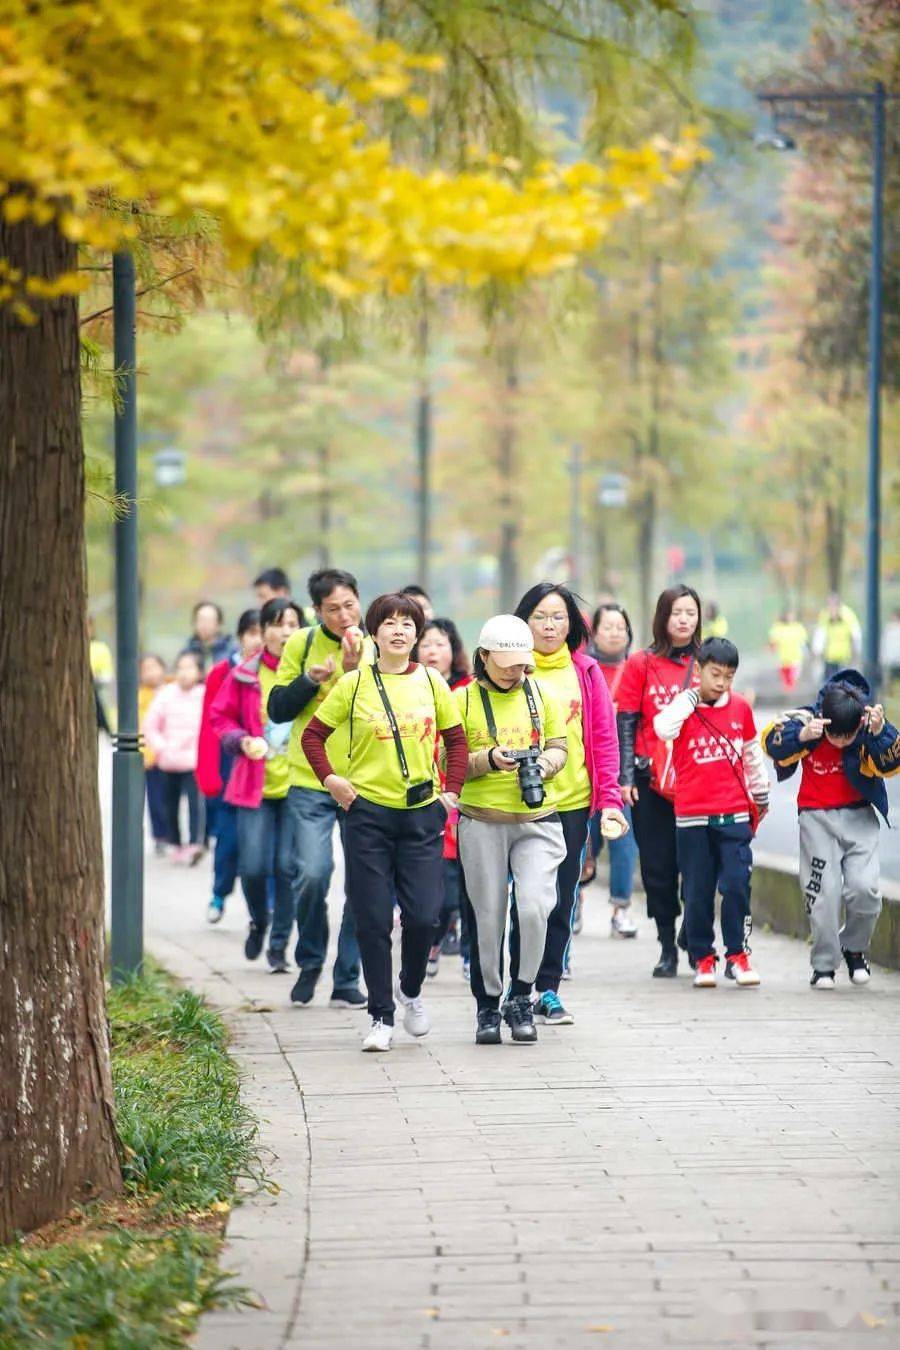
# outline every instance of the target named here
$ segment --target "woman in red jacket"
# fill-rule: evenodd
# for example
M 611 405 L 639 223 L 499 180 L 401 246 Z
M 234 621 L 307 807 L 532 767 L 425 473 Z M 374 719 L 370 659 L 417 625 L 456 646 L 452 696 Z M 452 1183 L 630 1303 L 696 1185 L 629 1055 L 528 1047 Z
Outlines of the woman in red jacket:
M 537 998 L 534 1014 L 550 1024 L 566 1025 L 575 1021 L 559 999 L 558 990 L 568 955 L 588 835 L 588 823 L 594 812 L 601 812 L 601 826 L 622 836 L 628 829 L 617 779 L 618 749 L 614 707 L 600 667 L 584 650 L 591 636 L 574 594 L 565 586 L 543 581 L 529 590 L 520 601 L 515 615 L 528 623 L 533 638 L 537 675 L 542 689 L 553 695 L 564 710 L 567 736 L 567 759 L 563 770 L 553 778 L 552 795 L 557 804 L 567 851 L 557 873 L 557 901 L 549 917 L 544 956 L 535 983 Z M 512 979 L 517 977 L 518 933 L 514 915 L 510 940 L 510 964 Z
M 286 748 L 291 724 L 273 724 L 267 715 L 267 704 L 284 644 L 302 623 L 299 607 L 291 600 L 278 596 L 264 604 L 260 614 L 263 648 L 229 673 L 211 708 L 212 725 L 233 765 L 225 791 L 225 801 L 236 814 L 239 870 L 251 921 L 244 951 L 248 961 L 257 959 L 269 931 L 268 962 L 273 973 L 287 972 L 286 948 L 294 922 L 293 886 L 295 865 L 293 832 L 287 805 L 289 778 Z M 269 886 L 274 878 L 273 915 L 269 925 Z
M 206 676 L 198 750 L 198 761 L 195 775 L 198 787 L 206 800 L 207 833 L 216 837 L 213 858 L 213 894 L 206 911 L 209 923 L 218 923 L 223 915 L 226 901 L 233 891 L 238 869 L 238 846 L 235 810 L 223 796 L 233 761 L 223 751 L 210 719 L 212 705 L 227 676 L 239 662 L 248 659 L 259 651 L 262 645 L 259 610 L 250 608 L 241 614 L 237 627 L 238 650 L 213 666 Z
M 653 640 L 650 646 L 630 655 L 617 690 L 617 717 L 621 758 L 620 777 L 623 798 L 631 808 L 649 917 L 655 921 L 661 948 L 660 958 L 653 971 L 654 977 L 672 978 L 677 975 L 676 923 L 680 910 L 680 877 L 677 860 L 674 807 L 671 795 L 666 795 L 660 782 L 660 744 L 653 728 L 654 717 L 681 689 L 695 685 L 699 678 L 695 660 L 702 639 L 700 598 L 693 588 L 680 583 L 660 593 L 652 625 Z

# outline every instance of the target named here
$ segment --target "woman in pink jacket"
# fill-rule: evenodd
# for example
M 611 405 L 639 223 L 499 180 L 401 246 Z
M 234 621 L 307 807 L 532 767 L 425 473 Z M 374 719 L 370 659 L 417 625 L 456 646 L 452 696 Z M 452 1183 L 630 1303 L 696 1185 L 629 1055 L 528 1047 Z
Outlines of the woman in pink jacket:
M 558 988 L 567 962 L 591 815 L 600 811 L 601 830 L 609 836 L 621 836 L 629 829 L 618 784 L 619 752 L 614 706 L 598 663 L 583 651 L 591 635 L 573 594 L 564 586 L 542 581 L 523 595 L 515 614 L 528 623 L 533 637 L 537 676 L 544 691 L 550 693 L 564 709 L 567 731 L 567 762 L 552 783 L 551 793 L 557 805 L 567 850 L 557 876 L 557 902 L 549 918 L 544 957 L 535 984 L 537 999 L 534 1015 L 551 1024 L 566 1025 L 575 1021 L 559 999 Z M 511 972 L 515 979 L 518 934 L 513 921 L 510 938 Z
M 143 733 L 146 743 L 156 756 L 156 764 L 163 774 L 163 794 L 168 826 L 168 842 L 175 848 L 175 859 L 193 865 L 202 856 L 204 824 L 195 775 L 204 693 L 199 659 L 192 652 L 183 652 L 176 661 L 174 682 L 162 686 L 150 705 L 144 720 Z M 187 846 L 182 846 L 179 814 L 182 795 L 188 800 L 190 837 Z

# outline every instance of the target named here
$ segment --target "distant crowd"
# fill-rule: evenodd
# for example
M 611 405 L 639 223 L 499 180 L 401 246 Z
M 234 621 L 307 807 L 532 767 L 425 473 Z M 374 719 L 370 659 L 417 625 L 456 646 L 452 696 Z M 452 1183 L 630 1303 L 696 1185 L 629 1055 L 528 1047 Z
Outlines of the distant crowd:
M 868 982 L 870 938 L 881 907 L 878 873 L 879 821 L 889 814 L 883 778 L 900 770 L 900 737 L 857 669 L 860 623 L 833 595 L 812 634 L 787 610 L 769 633 L 787 695 L 808 651 L 824 661 L 823 686 L 810 706 L 787 709 L 758 735 L 751 701 L 733 688 L 740 657 L 723 616 L 687 585 L 668 587 L 657 600 L 650 645 L 635 651 L 628 612 L 611 598 L 589 615 L 567 586 L 547 580 L 527 590 L 514 612 L 485 620 L 471 662 L 455 626 L 415 584 L 375 598 L 363 614 L 356 577 L 341 568 L 319 569 L 308 580 L 308 604 L 294 599 L 284 570 L 270 567 L 254 581 L 257 604 L 241 613 L 233 636 L 213 601 L 194 606 L 192 633 L 172 669 L 150 652 L 141 659 L 141 716 L 150 827 L 157 853 L 192 867 L 212 852 L 211 924 L 219 921 L 239 878 L 250 917 L 244 953 L 279 975 L 297 966 L 289 999 L 301 1009 L 312 1002 L 326 963 L 335 825 L 344 855 L 346 893 L 332 972 L 331 1005 L 369 1010 L 365 1051 L 390 1050 L 398 1005 L 408 1034 L 423 1037 L 431 1027 L 422 989 L 448 955 L 458 956 L 476 1003 L 475 1041 L 536 1040 L 536 1022 L 564 1026 L 575 1021 L 559 990 L 573 972 L 572 943 L 580 929 L 583 892 L 608 849 L 610 935 L 623 940 L 638 934 L 631 906 L 636 861 L 660 948 L 652 976 L 675 979 L 684 952 L 698 989 L 717 985 L 721 955 L 726 980 L 749 989 L 761 983 L 750 950 L 752 839 L 771 802 L 766 757 L 774 762 L 777 783 L 799 771 L 800 875 L 812 932 L 810 984 L 831 989 L 843 967 L 853 985 Z M 95 638 L 91 651 L 100 719 L 111 668 Z M 393 933 L 400 926 L 398 978 L 392 974 Z M 721 949 L 714 932 L 716 892 L 721 893 Z

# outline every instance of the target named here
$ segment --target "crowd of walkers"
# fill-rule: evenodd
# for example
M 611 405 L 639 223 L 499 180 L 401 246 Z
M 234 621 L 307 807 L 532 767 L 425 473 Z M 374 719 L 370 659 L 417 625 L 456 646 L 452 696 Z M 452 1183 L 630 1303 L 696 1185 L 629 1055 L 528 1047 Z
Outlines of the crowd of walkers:
M 635 651 L 629 614 L 611 599 L 587 615 L 579 598 L 560 583 L 542 582 L 526 592 L 513 614 L 494 615 L 483 624 L 471 663 L 454 622 L 435 615 L 429 598 L 417 585 L 376 597 L 363 615 L 356 578 L 340 568 L 321 569 L 308 578 L 309 609 L 295 601 L 285 572 L 272 567 L 254 581 L 259 606 L 242 613 L 232 638 L 217 604 L 202 601 L 193 612 L 193 631 L 169 678 L 164 661 L 148 653 L 141 666 L 141 705 L 149 817 L 157 851 L 192 866 L 213 843 L 213 885 L 206 918 L 218 923 L 239 878 L 250 919 L 244 954 L 278 974 L 297 968 L 289 999 L 301 1009 L 312 1002 L 326 963 L 336 825 L 344 857 L 345 897 L 331 978 L 330 1004 L 369 1011 L 364 1051 L 390 1050 L 398 1006 L 406 1033 L 421 1038 L 431 1029 L 423 989 L 447 952 L 458 953 L 476 1004 L 476 1043 L 500 1044 L 504 1022 L 512 1042 L 535 1042 L 536 1022 L 564 1026 L 575 1022 L 559 991 L 573 970 L 572 941 L 580 929 L 582 898 L 604 848 L 609 856 L 610 935 L 621 940 L 638 935 L 630 907 L 637 863 L 659 946 L 652 976 L 672 979 L 685 959 L 698 989 L 717 985 L 715 898 L 720 893 L 723 975 L 740 988 L 760 984 L 750 953 L 752 839 L 770 799 L 767 754 L 780 781 L 799 769 L 800 875 L 812 932 L 810 985 L 831 989 L 843 962 L 854 985 L 869 981 L 868 947 L 881 906 L 878 875 L 879 816 L 888 819 L 884 778 L 900 770 L 900 737 L 857 670 L 832 667 L 814 705 L 786 710 L 758 735 L 751 703 L 733 688 L 740 657 L 722 618 L 687 585 L 671 586 L 658 597 L 649 646 Z M 798 633 L 777 635 L 785 658 L 795 653 Z M 393 971 L 394 929 L 400 924 L 399 970 Z

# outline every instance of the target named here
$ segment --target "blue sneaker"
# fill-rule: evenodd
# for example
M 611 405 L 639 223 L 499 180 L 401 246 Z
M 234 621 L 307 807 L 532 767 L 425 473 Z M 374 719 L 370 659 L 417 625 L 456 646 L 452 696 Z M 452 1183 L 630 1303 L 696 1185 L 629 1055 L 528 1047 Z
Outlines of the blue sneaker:
M 207 913 L 207 919 L 210 924 L 215 924 L 221 921 L 224 913 L 225 903 L 225 898 L 214 895 L 208 906 Z
M 545 991 L 537 997 L 534 1008 L 534 1015 L 545 1023 L 555 1025 L 569 1025 L 574 1024 L 574 1016 L 566 1010 L 559 997 L 554 991 Z

